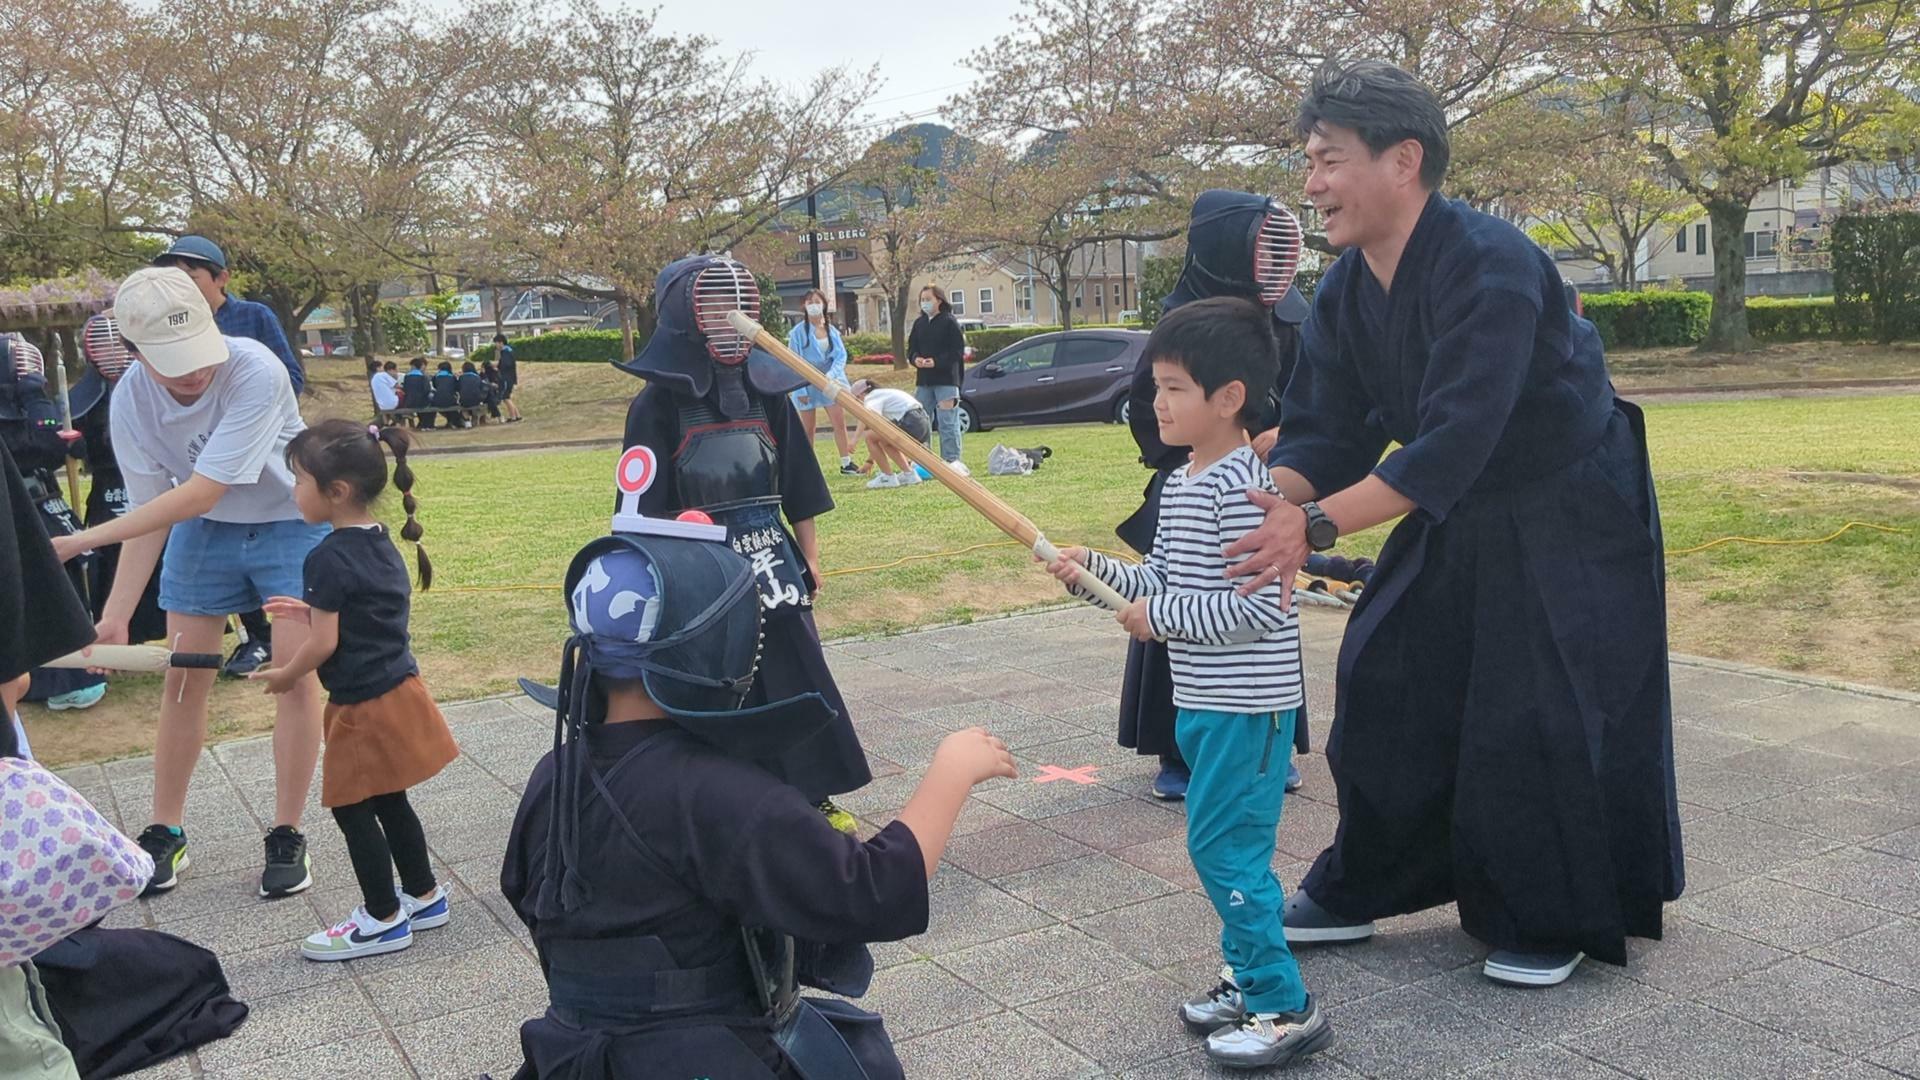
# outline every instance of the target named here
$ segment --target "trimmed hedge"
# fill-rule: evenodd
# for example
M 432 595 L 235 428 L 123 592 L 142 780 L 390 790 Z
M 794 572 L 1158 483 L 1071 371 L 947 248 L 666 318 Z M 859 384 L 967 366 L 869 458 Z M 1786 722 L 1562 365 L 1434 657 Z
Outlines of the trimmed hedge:
M 1667 346 L 1696 344 L 1705 338 L 1712 306 L 1711 295 L 1703 292 L 1645 291 L 1639 292 L 1590 294 L 1584 297 L 1585 317 L 1596 325 L 1607 348 Z
M 508 339 L 518 362 L 614 362 L 621 359 L 621 333 L 617 330 L 561 330 L 544 334 Z M 495 347 L 490 343 L 474 349 L 470 358 L 476 363 L 494 359 Z
M 1063 328 L 1058 325 L 999 327 L 969 332 L 966 336 L 967 343 L 975 348 L 976 359 L 983 360 L 1014 343 L 1041 334 L 1060 332 Z M 1141 330 L 1141 324 L 1076 323 L 1071 329 L 1114 329 Z
M 843 340 L 850 359 L 891 352 L 892 344 L 891 333 L 858 332 L 843 335 Z
M 1835 303 L 1833 297 L 1794 298 L 1751 297 L 1746 304 L 1750 334 L 1758 339 L 1772 341 L 1796 341 L 1837 338 L 1842 336 L 1837 325 Z
M 1042 326 L 996 327 L 969 332 L 966 336 L 967 343 L 974 347 L 976 358 L 983 360 L 1014 343 L 1041 334 L 1059 332 L 1062 328 L 1057 325 Z

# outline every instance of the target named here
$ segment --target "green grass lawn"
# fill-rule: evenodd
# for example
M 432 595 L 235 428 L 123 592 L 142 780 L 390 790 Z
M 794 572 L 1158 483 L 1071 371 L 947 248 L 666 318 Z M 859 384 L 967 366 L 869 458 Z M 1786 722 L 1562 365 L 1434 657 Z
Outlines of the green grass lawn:
M 1674 649 L 1920 690 L 1920 396 L 1874 398 L 1807 398 L 1652 406 L 1647 413 L 1669 550 L 1684 549 L 1726 534 L 1792 540 L 1822 536 L 1854 519 L 1908 530 L 1903 536 L 1857 530 L 1820 547 L 1728 545 L 1669 559 Z M 430 686 L 445 700 L 508 690 L 516 676 L 553 677 L 565 629 L 559 584 L 572 553 L 609 527 L 614 456 L 604 450 L 558 450 L 545 453 L 425 456 L 416 463 L 426 545 L 436 564 L 436 588 L 415 599 L 415 648 Z M 1016 546 L 997 546 L 887 566 L 906 557 L 995 544 L 1005 538 L 938 484 L 877 492 L 828 471 L 838 508 L 820 520 L 823 560 L 829 573 L 818 611 L 828 636 L 897 630 L 1059 602 L 1062 593 Z M 1133 510 L 1147 477 L 1126 429 L 1109 425 L 1004 429 L 968 438 L 966 460 L 980 481 L 1026 513 L 1057 542 L 1117 549 L 1111 527 Z M 148 751 L 154 681 L 130 677 L 88 714 L 31 715 L 36 743 L 54 761 Z M 272 715 L 256 687 L 223 683 L 215 692 L 214 727 L 222 734 L 262 730 Z M 1018 446 L 1050 445 L 1056 453 L 1037 474 L 1025 477 L 986 477 L 985 456 L 996 441 Z M 1341 551 L 1369 555 L 1378 550 L 1384 529 L 1343 540 Z M 821 441 L 822 464 L 831 466 L 832 444 Z

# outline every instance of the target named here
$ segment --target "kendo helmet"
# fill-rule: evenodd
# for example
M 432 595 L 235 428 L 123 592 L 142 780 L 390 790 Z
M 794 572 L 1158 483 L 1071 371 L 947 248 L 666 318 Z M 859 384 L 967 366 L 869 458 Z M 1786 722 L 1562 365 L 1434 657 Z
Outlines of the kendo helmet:
M 119 324 L 110 314 L 98 313 L 89 318 L 82 330 L 80 341 L 80 351 L 90 366 L 111 382 L 116 381 L 133 362 L 133 358 L 120 331 Z
M 24 381 L 45 380 L 45 366 L 44 357 L 40 349 L 17 332 L 10 335 L 11 343 L 11 361 L 15 378 Z
M 1165 312 L 1193 300 L 1219 296 L 1233 296 L 1251 300 L 1271 309 L 1277 320 L 1296 325 L 1304 320 L 1310 307 L 1293 284 L 1302 256 L 1304 234 L 1297 217 L 1274 198 L 1242 192 L 1216 189 L 1199 194 L 1190 214 L 1187 252 L 1179 280 L 1162 304 Z
M 819 731 L 835 714 L 817 691 L 753 707 L 743 705 L 753 685 L 761 642 L 761 606 L 750 563 L 724 542 L 724 529 L 711 538 L 623 531 L 589 542 L 572 560 L 564 585 L 571 635 L 564 651 L 556 702 L 555 777 L 551 796 L 558 849 L 551 854 L 537 905 L 570 912 L 591 899 L 592 889 L 579 869 L 579 808 L 590 783 L 598 783 L 584 741 L 591 726 L 606 719 L 599 678 L 639 682 L 669 720 L 722 752 L 763 763 Z M 530 697 L 544 701 L 544 688 L 521 680 Z M 699 533 L 698 529 L 675 529 L 677 522 L 655 522 L 664 532 Z M 638 524 L 622 515 L 623 528 Z
M 0 334 L 0 420 L 13 421 L 32 418 L 34 407 L 44 399 L 45 389 L 44 360 L 39 349 L 18 333 Z
M 91 317 L 84 326 L 79 337 L 79 349 L 88 364 L 69 391 L 69 404 L 72 415 L 77 419 L 87 414 L 101 402 L 110 396 L 112 388 L 134 361 L 115 319 L 102 312 Z
M 653 335 L 631 363 L 615 363 L 616 367 L 651 380 L 658 380 L 696 396 L 705 396 L 712 384 L 716 364 L 730 369 L 743 365 L 752 384 L 766 394 L 786 393 L 804 384 L 804 380 L 734 330 L 727 316 L 737 310 L 758 322 L 762 296 L 750 270 L 737 260 L 713 254 L 681 258 L 662 269 L 656 279 L 653 300 L 658 319 Z
M 822 728 L 835 714 L 822 695 L 812 692 L 752 707 L 744 704 L 754 685 L 760 653 L 763 611 L 750 563 L 722 540 L 623 531 L 591 541 L 575 555 L 564 581 L 570 632 L 555 708 L 562 725 L 600 722 L 591 677 L 640 682 L 656 705 L 679 725 L 730 753 L 757 759 L 776 755 Z M 678 523 L 621 515 L 621 527 L 686 532 Z M 549 699 L 543 688 L 522 684 L 537 701 Z

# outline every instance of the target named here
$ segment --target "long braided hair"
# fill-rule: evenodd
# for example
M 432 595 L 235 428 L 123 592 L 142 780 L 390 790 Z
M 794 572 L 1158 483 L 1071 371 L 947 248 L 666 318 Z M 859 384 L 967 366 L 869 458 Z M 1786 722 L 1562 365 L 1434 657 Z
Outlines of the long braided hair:
M 415 545 L 420 590 L 431 588 L 432 564 L 421 543 L 424 531 L 416 516 L 419 504 L 412 491 L 415 478 L 406 456 L 415 436 L 406 428 L 362 424 L 348 419 L 330 419 L 308 428 L 291 439 L 285 451 L 286 462 L 311 476 L 324 492 L 337 482 L 346 483 L 353 499 L 363 506 L 372 504 L 388 483 L 388 470 L 383 445 L 393 453 L 392 483 L 402 494 L 402 505 L 406 519 L 399 536 Z

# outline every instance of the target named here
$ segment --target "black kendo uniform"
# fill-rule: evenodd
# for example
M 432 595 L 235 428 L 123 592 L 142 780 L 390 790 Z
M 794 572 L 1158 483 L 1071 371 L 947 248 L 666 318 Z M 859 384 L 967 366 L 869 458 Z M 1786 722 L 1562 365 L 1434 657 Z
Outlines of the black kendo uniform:
M 1266 197 L 1236 191 L 1209 190 L 1198 196 L 1190 214 L 1187 253 L 1179 280 L 1163 302 L 1163 315 L 1190 301 L 1230 295 L 1260 303 L 1262 287 L 1255 274 L 1255 247 L 1272 204 Z M 1118 744 L 1143 754 L 1178 759 L 1169 653 L 1163 641 L 1132 641 L 1129 648 L 1121 696 Z M 1140 462 L 1155 471 L 1143 494 L 1143 505 L 1115 529 L 1120 539 L 1142 555 L 1151 550 L 1158 523 L 1160 493 L 1172 471 L 1188 463 L 1191 447 L 1166 445 L 1160 438 L 1154 411 L 1155 389 L 1151 364 L 1139 364 L 1129 390 L 1129 426 L 1140 451 Z M 1299 328 L 1310 308 L 1298 290 L 1290 287 L 1272 310 L 1276 338 L 1280 347 L 1280 374 L 1267 395 L 1256 432 L 1278 426 L 1280 400 L 1299 358 Z M 1303 704 L 1294 731 L 1295 751 L 1304 755 L 1310 750 L 1307 710 Z
M 83 434 L 81 446 L 91 481 L 84 510 L 84 527 L 95 528 L 128 513 L 128 496 L 111 440 L 110 401 L 117 376 L 111 381 L 91 362 L 81 377 L 69 390 L 69 404 L 75 428 Z M 157 562 L 129 624 L 129 642 L 134 644 L 166 638 L 166 616 L 157 603 L 161 562 Z M 96 549 L 91 560 L 87 594 L 95 620 L 101 617 L 115 578 L 122 545 L 115 544 Z
M 47 539 L 42 518 L 4 441 L 0 441 L 0 682 L 9 681 L 47 661 L 75 652 L 95 641 L 94 626 L 79 595 L 65 583 L 58 560 Z M 13 732 L 8 719 L 0 715 L 0 755 L 17 756 L 18 747 L 11 745 Z M 11 371 L 11 356 L 0 356 L 7 371 Z M 36 681 L 51 668 L 34 671 Z
M 56 478 L 71 451 L 68 443 L 60 437 L 60 406 L 48 395 L 44 376 L 19 374 L 16 370 L 17 339 L 0 336 L 0 435 L 20 472 L 27 497 L 37 511 L 47 535 L 72 535 L 82 529 Z M 33 672 L 32 685 L 24 700 L 40 701 L 105 683 L 105 677 L 82 670 L 43 668 Z M 85 597 L 92 560 L 88 554 L 67 561 L 65 570 L 77 597 Z
M 819 693 L 745 706 L 762 622 L 751 565 L 720 542 L 621 534 L 595 541 L 576 555 L 566 580 L 575 633 L 563 658 L 556 746 L 532 772 L 508 841 L 500 889 L 532 934 L 549 990 L 550 1009 L 520 1029 L 524 1061 L 515 1080 L 608 1080 L 647 1077 L 729 1080 L 893 1080 L 904 1076 L 880 1018 L 844 1001 L 799 997 L 802 984 L 857 998 L 873 974 L 867 943 L 923 933 L 930 915 L 924 856 L 911 830 L 897 820 L 864 843 L 835 830 L 802 792 L 754 764 L 833 720 Z M 605 696 L 595 678 L 643 679 L 647 693 L 671 718 L 604 724 Z M 659 571 L 636 586 L 634 551 Z
M 813 577 L 784 521 L 808 521 L 834 507 L 808 437 L 787 395 L 803 381 L 773 358 L 755 350 L 731 362 L 717 361 L 695 316 L 693 287 L 701 272 L 729 273 L 739 264 L 716 256 L 696 256 L 669 264 L 658 277 L 655 292 L 659 323 L 647 345 L 630 364 L 615 365 L 648 380 L 629 408 L 625 447 L 645 446 L 654 452 L 656 467 L 651 484 L 639 495 L 639 513 L 671 518 L 686 510 L 700 510 L 728 529 L 732 546 L 752 563 L 766 618 L 764 646 L 751 704 L 812 692 L 820 693 L 836 715 L 816 736 L 784 750 L 780 761 L 762 763 L 818 801 L 862 787 L 872 779 L 869 766 L 822 651 L 812 611 Z
M 1320 493 L 1337 493 L 1373 474 L 1417 505 L 1388 536 L 1374 578 L 1351 614 L 1339 655 L 1336 716 L 1327 748 L 1340 806 L 1339 830 L 1301 885 L 1319 908 L 1358 922 L 1456 902 L 1466 932 L 1502 951 L 1574 951 L 1622 965 L 1628 936 L 1660 937 L 1663 903 L 1679 896 L 1685 880 L 1672 748 L 1661 531 L 1640 409 L 1615 397 L 1597 330 L 1570 310 L 1554 263 L 1511 224 L 1432 194 L 1407 242 L 1388 292 L 1352 249 L 1325 273 L 1305 335 L 1304 358 L 1285 398 L 1285 423 L 1270 464 L 1295 469 Z

